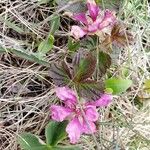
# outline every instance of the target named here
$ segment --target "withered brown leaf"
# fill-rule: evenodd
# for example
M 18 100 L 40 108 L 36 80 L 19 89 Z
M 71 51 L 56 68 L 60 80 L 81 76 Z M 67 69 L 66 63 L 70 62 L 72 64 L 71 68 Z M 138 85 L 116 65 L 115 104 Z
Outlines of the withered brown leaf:
M 124 47 L 133 43 L 133 35 L 128 31 L 126 29 L 121 23 L 118 23 L 114 25 L 112 31 L 111 30 L 111 35 L 107 35 L 105 39 L 102 43 L 102 48 L 106 50 L 107 51 L 108 51 L 112 50 L 112 46 L 113 44 L 119 47 Z

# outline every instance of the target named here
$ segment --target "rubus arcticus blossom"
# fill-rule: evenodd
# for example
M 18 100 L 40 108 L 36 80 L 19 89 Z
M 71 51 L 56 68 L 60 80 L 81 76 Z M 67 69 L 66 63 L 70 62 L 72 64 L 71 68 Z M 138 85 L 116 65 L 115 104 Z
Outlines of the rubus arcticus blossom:
M 116 23 L 116 18 L 113 13 L 109 10 L 107 9 L 103 12 L 95 2 L 94 0 L 88 0 L 87 3 L 88 12 L 86 13 L 80 13 L 73 15 L 73 19 L 80 22 L 82 25 L 81 27 L 76 25 L 72 26 L 71 31 L 71 35 L 76 39 L 82 38 L 85 34 L 86 35 L 98 34 L 104 31 L 105 32 Z
M 65 120 L 69 120 L 69 122 L 66 128 L 66 132 L 67 132 L 70 139 L 70 142 L 73 144 L 77 143 L 82 133 L 83 134 L 91 134 L 96 132 L 96 127 L 95 123 L 98 119 L 99 118 L 99 114 L 97 111 L 97 107 L 101 107 L 106 106 L 111 102 L 112 98 L 113 97 L 109 94 L 103 94 L 100 99 L 99 99 L 95 101 L 90 101 L 82 103 L 80 105 L 75 92 L 71 89 L 67 87 L 59 87 L 55 90 L 58 98 L 62 101 L 62 105 L 52 105 L 50 108 L 51 114 L 51 118 L 56 121 L 61 122 Z

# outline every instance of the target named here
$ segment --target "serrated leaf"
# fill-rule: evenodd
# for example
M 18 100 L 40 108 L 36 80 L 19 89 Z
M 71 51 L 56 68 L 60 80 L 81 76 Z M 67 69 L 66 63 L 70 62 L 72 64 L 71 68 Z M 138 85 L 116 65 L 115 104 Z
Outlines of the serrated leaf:
M 54 149 L 52 150 L 80 150 L 82 149 L 77 146 L 57 146 L 52 148 Z
M 86 53 L 85 57 L 81 54 L 84 52 L 78 52 L 75 56 L 72 61 L 72 67 L 68 67 L 68 65 L 64 62 L 63 62 L 60 64 L 56 64 L 56 63 L 52 65 L 50 71 L 50 75 L 52 78 L 56 86 L 65 86 L 69 84 L 70 86 L 74 85 L 78 89 L 78 93 L 79 91 L 81 97 L 83 97 L 88 100 L 95 100 L 99 98 L 101 93 L 105 92 L 104 91 L 104 84 L 101 82 L 97 82 L 93 80 L 90 79 L 95 69 L 95 66 L 96 60 L 91 53 Z M 75 77 L 77 76 L 78 78 Z M 92 56 L 92 60 L 91 58 Z M 85 63 L 84 61 L 85 59 Z
M 53 80 L 54 84 L 58 86 L 64 86 L 68 84 L 71 80 L 72 76 L 71 78 L 71 74 L 69 68 L 65 62 L 63 60 L 60 64 L 56 63 L 52 64 L 50 70 L 50 75 Z
M 99 81 L 100 82 L 97 82 L 93 80 L 88 80 L 81 82 L 77 85 L 76 86 L 76 87 L 78 90 L 79 95 L 85 99 L 85 100 L 89 101 L 94 100 L 98 100 L 96 99 L 100 98 L 102 92 L 103 94 L 104 90 L 104 83 Z
M 85 48 L 89 50 L 93 50 L 97 48 L 97 39 L 98 41 L 97 36 L 93 36 L 91 37 L 89 36 L 87 37 L 83 39 L 82 38 L 81 47 Z
M 50 29 L 50 33 L 52 36 L 55 32 L 56 31 L 59 29 L 60 23 L 60 16 L 55 14 L 55 15 L 52 16 L 51 23 L 50 22 L 51 26 Z
M 102 45 L 101 45 L 103 49 L 107 51 L 111 51 L 112 49 L 112 45 L 115 45 L 119 47 L 124 47 L 128 45 L 128 44 L 132 44 L 133 42 L 133 35 L 122 26 L 124 25 L 122 25 L 118 23 L 117 25 L 116 23 L 113 27 L 112 32 L 111 30 L 111 35 L 107 35 L 105 39 L 102 43 Z
M 99 61 L 98 65 L 100 76 L 101 77 L 106 73 L 107 69 L 109 69 L 111 65 L 111 59 L 110 55 L 101 51 L 99 53 Z
M 38 52 L 45 54 L 50 51 L 53 47 L 54 42 L 54 38 L 51 34 L 48 39 L 41 42 L 38 47 Z
M 78 57 L 74 59 L 79 63 L 75 63 L 77 64 L 74 66 L 74 80 L 75 82 L 79 82 L 91 77 L 95 70 L 96 64 L 96 59 L 90 52 L 86 54 L 85 57 L 79 56 L 81 54 L 79 53 L 74 57 Z
M 64 122 L 50 122 L 46 127 L 45 132 L 46 138 L 46 142 L 48 145 L 55 146 L 62 140 L 66 137 L 66 132 L 65 130 L 67 125 L 67 121 L 62 121 Z
M 150 79 L 146 79 L 148 80 L 145 80 L 144 86 L 144 90 L 148 92 L 149 94 L 150 92 Z
M 107 88 L 111 88 L 113 90 L 113 94 L 121 94 L 121 93 L 126 91 L 132 84 L 132 81 L 128 79 L 121 79 L 115 78 L 111 78 L 106 80 L 105 81 L 105 87 Z
M 24 133 L 22 134 L 18 137 L 18 141 L 20 145 L 20 147 L 24 150 L 33 150 L 34 147 L 35 149 L 39 147 L 43 148 L 45 145 L 41 144 L 38 138 L 34 135 L 30 133 Z M 45 150 L 43 149 L 38 149 L 41 150 Z

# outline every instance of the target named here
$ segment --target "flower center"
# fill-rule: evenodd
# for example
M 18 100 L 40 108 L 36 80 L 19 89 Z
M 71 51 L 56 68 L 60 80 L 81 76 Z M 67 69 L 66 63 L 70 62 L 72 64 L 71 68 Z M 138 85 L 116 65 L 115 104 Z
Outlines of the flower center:
M 82 116 L 82 110 L 80 109 L 83 109 L 84 111 L 84 106 L 83 105 L 79 106 L 77 105 L 74 110 L 75 116 L 77 117 Z M 81 108 L 81 107 L 82 107 L 83 108 Z

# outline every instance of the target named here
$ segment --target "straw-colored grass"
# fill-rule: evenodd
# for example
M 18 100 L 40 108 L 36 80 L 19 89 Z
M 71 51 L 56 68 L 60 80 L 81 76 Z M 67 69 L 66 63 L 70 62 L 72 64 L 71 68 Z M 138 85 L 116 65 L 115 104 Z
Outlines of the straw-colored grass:
M 125 0 L 122 10 L 120 9 L 118 17 L 125 16 L 124 21 L 129 27 L 135 38 L 135 42 L 133 46 L 128 46 L 121 51 L 116 61 L 115 59 L 116 65 L 112 65 L 111 70 L 115 75 L 118 74 L 124 75 L 127 71 L 127 78 L 133 79 L 133 84 L 132 88 L 119 96 L 114 97 L 112 105 L 108 108 L 100 111 L 101 117 L 98 123 L 99 125 L 99 131 L 94 135 L 95 139 L 91 136 L 82 136 L 79 143 L 83 150 L 94 150 L 97 143 L 102 150 L 150 150 L 150 95 L 144 92 L 143 88 L 143 84 L 146 79 L 150 78 L 150 8 L 147 0 Z M 44 139 L 43 133 L 45 126 L 49 120 L 49 105 L 56 101 L 53 89 L 53 84 L 49 77 L 49 73 L 47 69 L 41 65 L 37 65 L 19 57 L 12 53 L 0 53 L 0 150 L 17 150 L 19 149 L 16 138 L 17 138 L 18 134 L 25 131 L 35 133 Z M 25 48 L 28 53 L 35 51 L 36 44 L 47 36 L 50 28 L 50 24 L 51 16 L 54 11 L 59 13 L 59 9 L 50 7 L 50 4 L 39 5 L 37 0 L 25 0 L 27 1 L 19 0 L 10 1 L 6 0 L 0 0 L 0 47 L 15 49 Z M 54 49 L 46 56 L 51 64 L 57 60 L 60 53 L 67 53 L 66 40 L 68 33 L 67 29 L 61 26 L 61 31 L 57 31 L 55 35 L 57 39 Z M 70 19 L 62 16 L 63 25 L 70 27 Z M 108 117 L 111 110 L 112 118 Z M 69 139 L 64 142 L 69 144 Z

